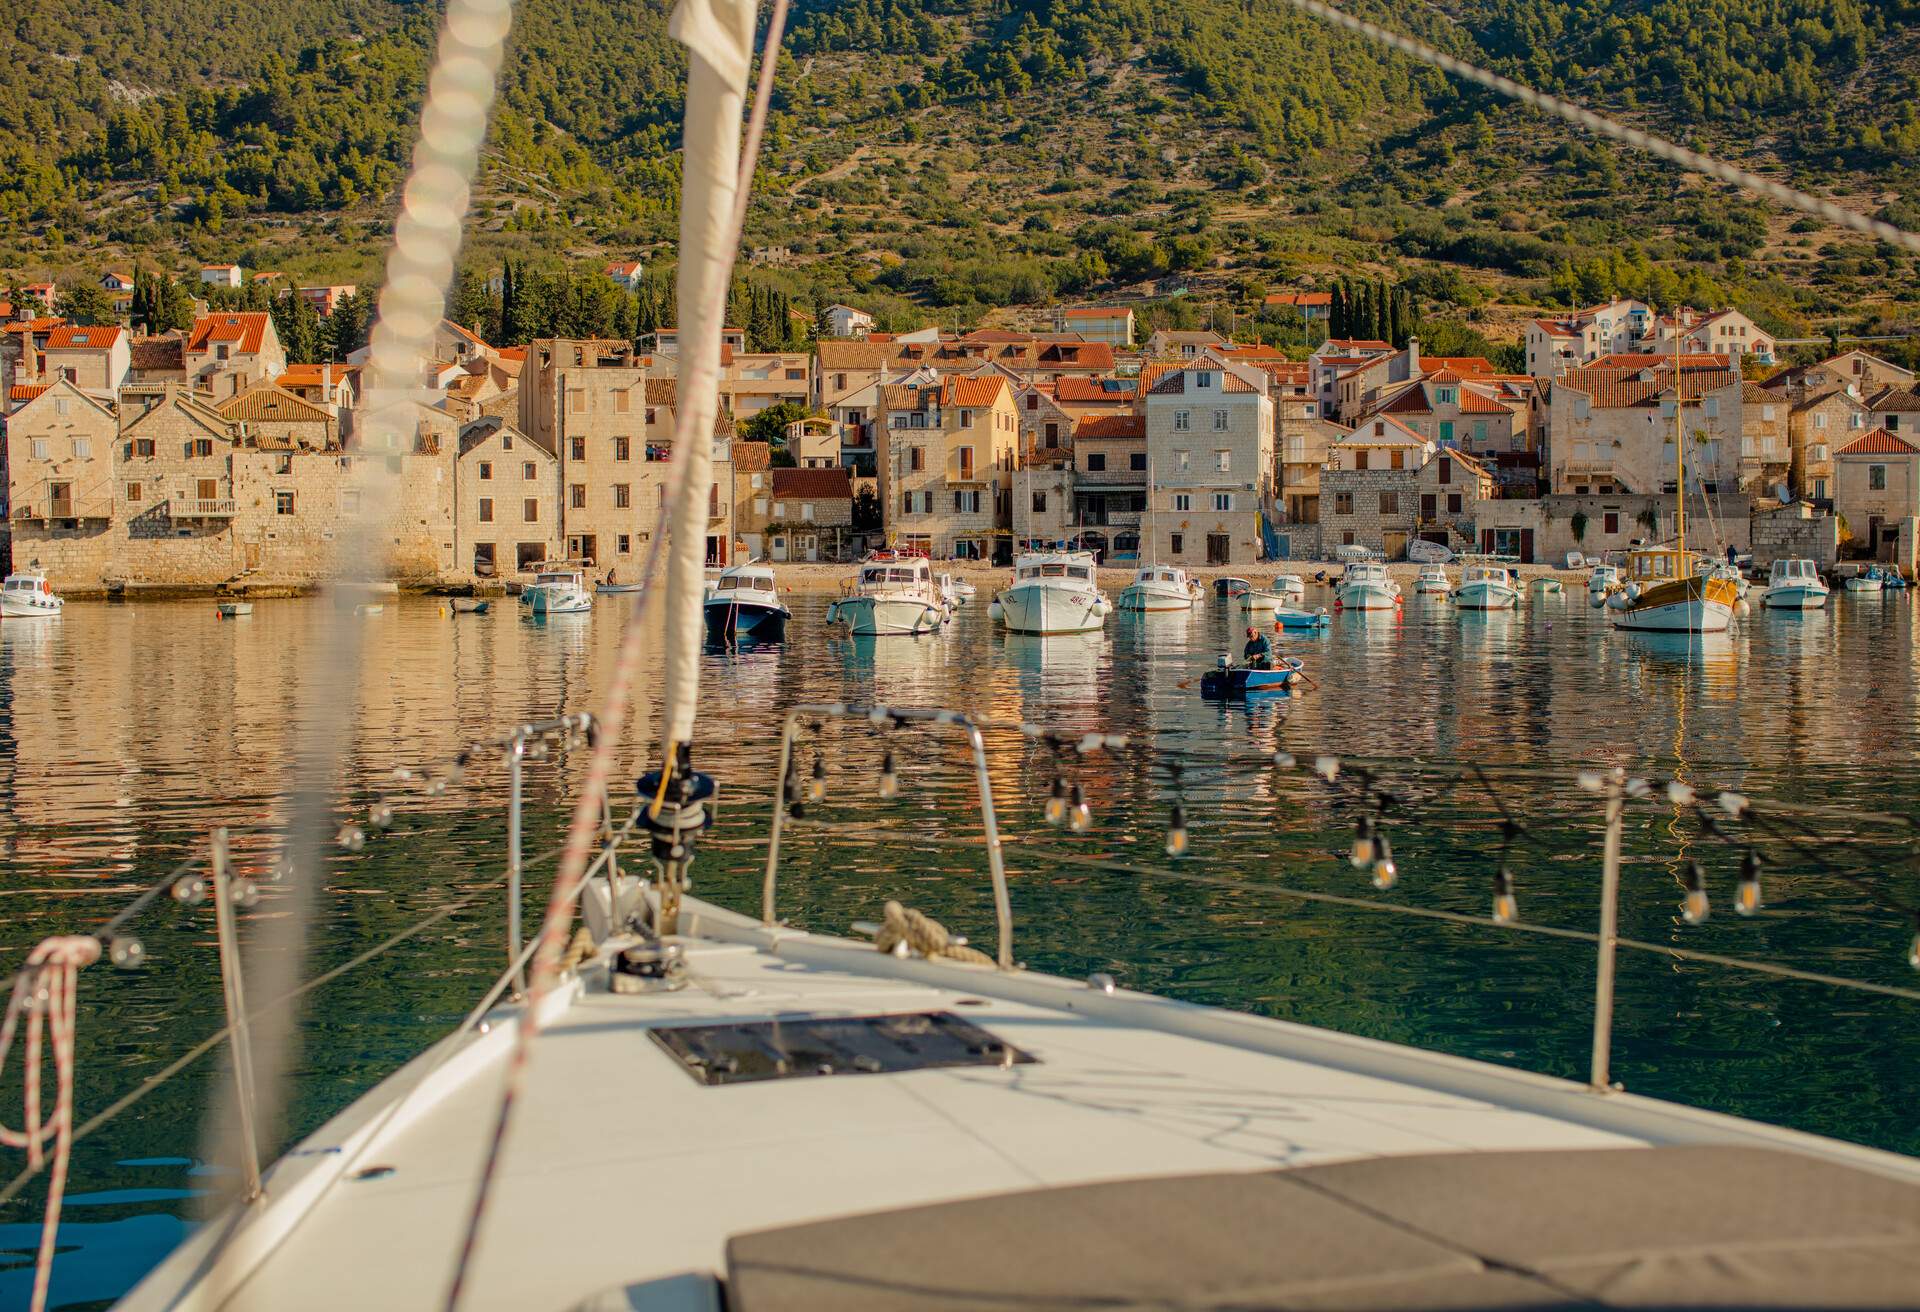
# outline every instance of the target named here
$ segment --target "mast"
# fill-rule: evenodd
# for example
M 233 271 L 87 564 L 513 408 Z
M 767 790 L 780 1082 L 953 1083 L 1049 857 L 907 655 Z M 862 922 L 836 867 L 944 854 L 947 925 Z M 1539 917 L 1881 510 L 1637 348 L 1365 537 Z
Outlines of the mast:
M 1675 308 L 1674 315 L 1674 349 L 1673 381 L 1675 396 L 1675 437 L 1677 473 L 1676 494 L 1677 547 L 1680 554 L 1679 577 L 1686 577 L 1684 556 L 1686 551 L 1685 530 L 1685 502 L 1684 427 L 1682 418 L 1683 400 L 1681 339 L 1682 335 L 1679 308 Z

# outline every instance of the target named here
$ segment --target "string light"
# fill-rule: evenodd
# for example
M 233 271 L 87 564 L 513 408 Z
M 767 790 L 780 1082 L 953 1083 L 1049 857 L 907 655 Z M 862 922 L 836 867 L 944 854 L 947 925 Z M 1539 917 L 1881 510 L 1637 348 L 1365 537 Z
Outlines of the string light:
M 1386 834 L 1382 831 L 1374 840 L 1375 855 L 1373 860 L 1371 881 L 1374 888 L 1383 892 L 1391 889 L 1397 881 L 1397 866 L 1393 857 L 1390 842 Z
M 1091 827 L 1091 813 L 1082 785 L 1077 782 L 1072 785 L 1067 813 L 1068 821 L 1067 826 L 1070 831 L 1076 833 L 1085 833 Z
M 826 770 L 823 753 L 815 755 L 806 791 L 806 797 L 809 802 L 820 803 L 826 795 Z
M 1518 911 L 1511 871 L 1503 857 L 1497 868 L 1494 877 L 1494 888 L 1492 904 L 1492 917 L 1497 923 L 1508 924 L 1517 919 Z
M 110 963 L 117 969 L 130 970 L 139 968 L 143 963 L 146 955 L 144 945 L 139 939 L 131 936 L 115 935 L 108 940 L 108 955 Z
M 393 807 L 389 804 L 383 802 L 374 804 L 369 810 L 368 823 L 371 828 L 378 830 L 387 829 L 392 824 L 394 815 Z
M 1184 806 L 1177 802 L 1172 806 L 1166 838 L 1165 849 L 1169 857 L 1177 858 L 1185 855 L 1189 848 L 1189 837 Z
M 244 909 L 250 909 L 260 901 L 260 892 L 256 881 L 248 876 L 233 880 L 229 888 L 229 897 L 233 904 Z
M 1688 924 L 1700 924 L 1708 918 L 1710 909 L 1704 873 L 1698 862 L 1690 859 L 1686 864 L 1684 874 L 1685 894 L 1681 907 L 1683 918 Z
M 184 905 L 197 905 L 205 899 L 207 887 L 205 879 L 197 874 L 183 874 L 173 882 L 171 894 L 176 901 Z
M 1065 822 L 1067 811 L 1067 793 L 1065 781 L 1057 775 L 1053 778 L 1043 814 L 1046 823 L 1057 827 Z
M 884 754 L 878 781 L 878 795 L 881 800 L 891 800 L 898 796 L 899 788 L 899 780 L 894 752 L 889 748 Z
M 1910 943 L 1907 959 L 1909 966 L 1920 971 L 1920 913 L 1915 914 L 1915 931 Z
M 1364 869 L 1374 862 L 1376 851 L 1375 825 L 1370 815 L 1363 813 L 1356 818 L 1353 838 L 1349 854 L 1350 864 L 1357 869 Z
M 345 851 L 357 853 L 364 848 L 366 840 L 365 832 L 357 826 L 349 824 L 341 827 L 336 836 L 336 844 Z
M 1736 888 L 1735 911 L 1742 916 L 1753 916 L 1762 906 L 1760 879 L 1760 857 L 1751 847 L 1743 855 L 1740 877 Z

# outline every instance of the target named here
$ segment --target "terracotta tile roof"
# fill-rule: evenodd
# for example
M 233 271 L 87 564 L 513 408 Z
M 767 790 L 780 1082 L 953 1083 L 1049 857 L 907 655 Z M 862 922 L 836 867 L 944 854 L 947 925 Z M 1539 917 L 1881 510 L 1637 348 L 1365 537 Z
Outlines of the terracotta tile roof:
M 1184 395 L 1186 391 L 1186 377 L 1193 372 L 1218 372 L 1221 378 L 1221 391 L 1227 393 L 1254 393 L 1258 390 L 1249 382 L 1230 371 L 1206 368 L 1198 366 L 1182 366 L 1170 371 L 1153 384 L 1150 390 L 1150 395 Z
M 1548 335 L 1559 338 L 1575 338 L 1581 336 L 1581 325 L 1572 320 L 1552 319 L 1533 319 L 1532 325 Z
M 772 491 L 775 498 L 816 499 L 852 499 L 850 471 L 844 468 L 817 469 L 787 467 L 772 469 Z
M 1886 412 L 1913 413 L 1920 412 L 1920 394 L 1910 389 L 1901 389 L 1889 388 L 1875 396 L 1869 403 L 1869 408 L 1877 413 Z
M 1614 353 L 1600 357 L 1582 368 L 1643 368 L 1655 366 L 1671 366 L 1674 359 L 1674 352 L 1652 353 Z M 1730 368 L 1729 357 L 1723 353 L 1682 353 L 1680 357 L 1682 369 Z
M 1424 385 L 1417 383 L 1402 389 L 1373 413 L 1395 415 L 1402 414 L 1429 414 L 1433 412 L 1433 406 Z
M 189 352 L 205 351 L 217 344 L 228 344 L 241 353 L 256 353 L 261 350 L 270 317 L 266 312 L 235 312 L 202 316 L 196 319 L 185 348 Z
M 1052 386 L 1053 396 L 1063 404 L 1119 404 L 1131 402 L 1138 393 L 1140 379 L 1085 377 L 1069 377 L 1059 378 Z
M 1376 352 L 1387 352 L 1393 349 L 1390 343 L 1376 339 L 1329 339 L 1319 349 L 1324 350 L 1330 347 L 1339 349 L 1344 353 L 1349 353 L 1355 350 L 1364 350 Z
M 1280 292 L 1268 294 L 1263 300 L 1266 305 L 1280 305 L 1300 307 L 1319 306 L 1330 306 L 1332 299 L 1331 292 Z
M 1920 455 L 1920 447 L 1882 428 L 1876 428 L 1834 451 L 1835 457 L 1864 456 L 1911 456 Z
M 1624 408 L 1656 405 L 1662 392 L 1672 387 L 1672 366 L 1617 367 L 1596 363 L 1564 373 L 1556 385 L 1588 396 L 1593 406 L 1600 408 Z M 1737 374 L 1727 367 L 1688 367 L 1683 365 L 1681 372 L 1681 396 L 1684 401 L 1696 401 L 1709 392 L 1720 390 L 1738 381 Z M 1723 362 L 1725 357 L 1701 357 Z
M 4 326 L 3 331 L 37 335 L 48 332 L 66 323 L 63 317 L 51 316 L 9 323 Z
M 732 447 L 732 457 L 735 470 L 742 473 L 764 473 L 771 468 L 770 458 L 771 450 L 769 443 L 761 441 L 736 440 Z
M 46 345 L 47 350 L 98 349 L 103 350 L 110 349 L 125 336 L 125 330 L 115 326 L 99 326 L 85 327 L 74 325 L 64 325 L 54 329 L 49 335 Z
M 184 339 L 178 336 L 135 338 L 131 345 L 131 367 L 136 370 L 151 372 L 184 369 L 183 355 Z
M 524 363 L 527 355 L 527 346 L 515 346 L 498 348 L 497 353 L 501 360 L 516 363 Z
M 644 265 L 639 261 L 609 262 L 602 271 L 609 276 L 630 277 L 642 271 Z
M 473 331 L 449 319 L 443 320 L 443 326 L 448 328 L 458 337 L 470 343 L 491 350 L 490 346 Z
M 1110 344 L 1097 342 L 1049 342 L 1039 346 L 1036 353 L 1036 362 L 1040 367 L 1055 366 L 1069 366 L 1101 372 L 1111 371 L 1116 365 L 1113 349 Z
M 1490 395 L 1475 387 L 1467 386 L 1461 388 L 1459 407 L 1463 413 L 1474 414 L 1514 414 L 1513 410 Z
M 677 378 L 658 378 L 648 377 L 645 384 L 645 405 L 673 409 L 677 404 Z
M 52 384 L 48 383 L 16 384 L 12 386 L 9 395 L 11 401 L 17 404 L 35 399 L 47 391 Z
M 280 388 L 302 387 L 325 387 L 329 365 L 322 363 L 289 363 L 284 372 L 274 381 Z M 331 368 L 331 380 L 336 387 L 359 375 L 361 371 L 361 366 L 333 364 Z
M 1285 359 L 1283 352 L 1272 346 L 1257 343 L 1244 345 L 1224 346 L 1213 348 L 1216 353 L 1224 357 L 1244 361 L 1250 363 Z
M 1074 439 L 1077 443 L 1081 439 L 1144 440 L 1146 435 L 1146 422 L 1144 416 L 1131 414 L 1082 417 L 1075 426 Z
M 897 357 L 898 351 L 891 342 L 862 341 L 851 339 L 824 339 L 817 344 L 819 366 L 823 372 L 838 370 L 859 370 L 866 371 L 884 369 Z
M 1007 393 L 1006 379 L 999 376 L 980 377 L 950 377 L 943 380 L 941 404 L 950 407 L 979 408 L 989 407 Z
M 323 407 L 271 384 L 248 388 L 216 407 L 222 417 L 232 420 L 255 422 L 263 421 L 325 423 L 334 417 Z
M 1491 362 L 1483 357 L 1459 357 L 1427 356 L 1423 354 L 1420 362 L 1423 369 L 1448 371 L 1465 376 L 1492 376 L 1496 373 Z
M 1359 425 L 1350 433 L 1339 440 L 1346 444 L 1371 446 L 1384 445 L 1427 445 L 1428 439 L 1389 416 L 1376 415 Z

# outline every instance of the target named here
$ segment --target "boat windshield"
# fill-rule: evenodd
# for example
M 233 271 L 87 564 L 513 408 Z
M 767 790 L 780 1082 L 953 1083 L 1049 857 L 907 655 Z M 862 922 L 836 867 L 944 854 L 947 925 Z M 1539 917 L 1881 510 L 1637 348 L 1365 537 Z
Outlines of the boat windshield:
M 734 590 L 738 585 L 738 580 L 733 577 L 727 576 L 723 576 L 716 581 L 715 586 L 715 590 Z
M 1776 581 L 1807 579 L 1814 577 L 1813 563 L 1809 560 L 1790 559 L 1775 561 L 1772 568 L 1772 577 Z
M 1480 581 L 1503 582 L 1506 577 L 1506 572 L 1502 567 L 1476 566 L 1470 568 L 1467 573 L 1468 581 Z
M 536 576 L 535 585 L 561 584 L 575 582 L 578 576 L 571 573 L 541 573 Z
M 1068 575 L 1074 578 L 1081 579 L 1088 579 L 1092 576 L 1089 568 L 1080 566 L 1074 566 L 1067 570 Z

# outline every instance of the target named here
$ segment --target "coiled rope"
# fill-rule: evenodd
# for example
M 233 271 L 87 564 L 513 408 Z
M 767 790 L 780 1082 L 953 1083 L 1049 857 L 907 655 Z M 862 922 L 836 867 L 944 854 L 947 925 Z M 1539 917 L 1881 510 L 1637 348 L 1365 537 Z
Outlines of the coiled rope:
M 73 1138 L 74 1035 L 77 970 L 99 960 L 101 941 L 88 935 L 49 937 L 34 949 L 15 981 L 0 1029 L 0 1072 L 4 1067 L 23 1012 L 27 1018 L 24 1064 L 24 1128 L 16 1132 L 0 1124 L 0 1144 L 25 1150 L 34 1170 L 44 1165 L 47 1141 L 53 1141 L 52 1168 L 30 1303 L 31 1312 L 41 1312 L 45 1308 Z M 43 1029 L 53 1058 L 56 1092 L 50 1119 L 41 1120 L 41 1053 Z
M 956 941 L 944 925 L 915 909 L 905 907 L 897 899 L 885 902 L 883 922 L 875 936 L 875 947 L 882 952 L 905 956 L 909 951 L 930 959 L 938 958 L 970 964 L 994 966 L 993 958 L 961 941 Z

